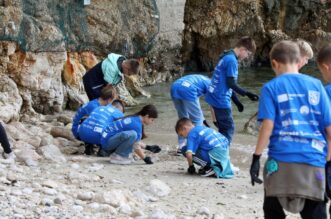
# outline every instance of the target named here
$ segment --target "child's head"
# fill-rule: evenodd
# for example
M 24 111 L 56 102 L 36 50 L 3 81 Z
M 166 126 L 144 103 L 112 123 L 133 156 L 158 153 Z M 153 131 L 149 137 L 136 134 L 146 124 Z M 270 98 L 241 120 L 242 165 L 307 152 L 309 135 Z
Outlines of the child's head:
M 194 125 L 190 119 L 186 118 L 182 118 L 178 120 L 175 127 L 176 132 L 178 135 L 186 138 L 188 135 L 190 131 L 194 126 Z
M 323 77 L 327 82 L 331 83 L 331 44 L 325 46 L 321 49 L 320 49 L 317 55 L 317 63 L 319 68 L 322 73 Z
M 127 59 L 122 62 L 122 66 L 123 72 L 125 75 L 133 75 L 138 73 L 139 68 L 139 64 L 138 60 L 134 59 Z
M 270 58 L 272 67 L 276 74 L 276 75 L 284 73 L 294 73 L 298 72 L 298 65 L 300 58 L 300 52 L 299 47 L 295 42 L 287 40 L 283 40 L 274 44 L 270 52 Z
M 148 125 L 152 124 L 154 120 L 158 117 L 158 113 L 156 108 L 155 106 L 150 104 L 145 106 L 138 112 L 134 115 L 138 115 L 142 117 L 142 122 L 144 125 Z
M 112 85 L 109 84 L 107 85 L 106 86 L 102 88 L 101 92 L 100 97 L 103 101 L 105 101 L 106 104 L 113 102 L 111 101 L 114 101 L 112 100 L 117 98 L 117 93 L 115 89 Z
M 121 100 L 117 99 L 115 99 L 114 101 L 113 99 L 112 106 L 113 106 L 119 110 L 124 113 L 125 112 L 125 108 L 124 104 Z
M 301 39 L 297 39 L 295 42 L 299 47 L 300 51 L 300 55 L 299 68 L 300 69 L 309 62 L 308 61 L 308 60 L 313 58 L 313 51 L 310 44 L 306 41 Z
M 255 53 L 256 47 L 255 40 L 250 37 L 246 36 L 239 39 L 240 40 L 236 43 L 235 47 L 236 53 L 239 59 L 242 60 L 248 58 L 251 54 Z

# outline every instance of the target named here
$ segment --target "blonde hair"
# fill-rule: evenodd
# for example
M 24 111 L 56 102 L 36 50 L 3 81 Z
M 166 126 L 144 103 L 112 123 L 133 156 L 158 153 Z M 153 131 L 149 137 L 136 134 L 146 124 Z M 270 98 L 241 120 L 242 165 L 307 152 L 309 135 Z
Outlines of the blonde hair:
M 313 56 L 314 54 L 310 43 L 302 39 L 296 39 L 295 41 L 299 47 L 300 51 L 300 56 L 303 57 L 303 56 L 307 56 L 309 60 L 310 59 L 314 57 Z

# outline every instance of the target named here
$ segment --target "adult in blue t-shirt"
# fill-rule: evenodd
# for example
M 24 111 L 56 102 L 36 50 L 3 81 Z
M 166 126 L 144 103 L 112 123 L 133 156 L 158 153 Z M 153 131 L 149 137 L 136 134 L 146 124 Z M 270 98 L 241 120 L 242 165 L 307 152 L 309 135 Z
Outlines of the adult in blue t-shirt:
M 106 106 L 101 106 L 95 109 L 85 121 L 80 125 L 79 130 L 79 135 L 81 140 L 90 144 L 95 144 L 99 145 L 100 143 L 102 131 L 115 120 L 124 117 L 124 114 L 120 111 L 111 105 L 110 104 Z
M 177 112 L 179 118 L 190 118 L 194 124 L 198 125 L 202 125 L 204 121 L 204 116 L 199 101 L 199 97 L 206 94 L 208 86 L 210 85 L 210 80 L 207 76 L 196 74 L 191 75 L 187 75 L 177 80 L 172 84 L 171 89 L 171 97 Z M 179 148 L 183 147 L 185 144 L 185 139 L 179 136 L 178 138 Z
M 176 125 L 176 132 L 180 135 L 187 138 L 187 145 L 182 148 L 182 152 L 187 159 L 189 165 L 188 172 L 192 174 L 195 173 L 195 168 L 193 164 L 194 163 L 200 166 L 199 174 L 203 176 L 210 176 L 214 175 L 220 178 L 232 178 L 234 175 L 231 164 L 229 154 L 229 143 L 226 137 L 212 129 L 208 127 L 202 126 L 195 126 L 190 119 L 183 118 L 179 119 Z
M 331 84 L 329 84 L 325 86 L 326 91 L 331 101 Z
M 146 105 L 137 113 L 133 115 L 125 117 L 115 121 L 107 126 L 103 131 L 100 143 L 101 143 L 101 149 L 106 152 L 111 153 L 110 158 L 110 162 L 114 164 L 130 164 L 132 161 L 129 156 L 132 152 L 134 144 L 140 141 L 145 135 L 143 131 L 143 125 L 149 125 L 153 123 L 154 119 L 156 119 L 158 115 L 157 111 L 154 105 Z M 144 160 L 147 164 L 146 160 Z
M 258 100 L 258 96 L 250 92 L 245 90 L 237 85 L 238 71 L 238 59 L 242 60 L 246 58 L 254 52 L 256 47 L 254 40 L 249 37 L 242 37 L 237 43 L 234 49 L 223 53 L 215 69 L 212 77 L 211 84 L 208 88 L 208 91 L 205 96 L 205 100 L 208 104 L 212 106 L 215 114 L 216 119 L 219 132 L 228 138 L 229 142 L 231 143 L 234 130 L 234 125 L 231 108 L 231 97 L 236 94 L 232 92 L 234 91 L 242 96 L 248 96 L 251 100 L 256 101 Z M 234 98 L 237 99 L 235 95 Z M 241 111 L 244 109 L 242 107 Z

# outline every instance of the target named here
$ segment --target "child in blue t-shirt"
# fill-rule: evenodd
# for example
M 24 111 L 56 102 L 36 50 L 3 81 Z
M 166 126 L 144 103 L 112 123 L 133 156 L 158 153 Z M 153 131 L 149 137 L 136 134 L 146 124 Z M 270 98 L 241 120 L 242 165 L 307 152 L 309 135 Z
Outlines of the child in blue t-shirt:
M 231 143 L 234 130 L 234 125 L 231 108 L 231 97 L 236 98 L 236 96 L 233 96 L 233 91 L 243 96 L 247 96 L 249 98 L 253 101 L 258 101 L 258 96 L 252 93 L 241 88 L 237 85 L 238 71 L 238 59 L 242 60 L 248 57 L 255 52 L 256 47 L 255 43 L 253 39 L 249 37 L 242 37 L 237 43 L 234 49 L 226 52 L 221 56 L 220 60 L 215 68 L 212 78 L 211 83 L 205 96 L 205 100 L 208 104 L 212 106 L 216 118 L 216 122 L 218 127 L 219 132 L 225 136 L 229 141 Z M 237 107 L 241 111 L 243 110 L 243 106 Z
M 187 75 L 177 80 L 172 84 L 171 89 L 171 97 L 177 112 L 179 118 L 190 118 L 195 125 L 201 126 L 205 121 L 203 113 L 199 101 L 199 97 L 206 94 L 208 86 L 210 85 L 210 79 L 205 76 L 197 74 Z M 185 140 L 182 136 L 178 136 L 179 149 L 185 145 Z
M 101 133 L 102 135 L 103 130 L 115 120 L 116 120 L 125 116 L 123 115 L 125 114 L 110 104 L 105 106 L 101 106 L 95 109 L 90 115 L 80 126 L 78 131 L 81 140 L 87 143 L 92 144 L 100 145 Z
M 252 162 L 250 172 L 252 185 L 263 182 L 258 178 L 260 164 L 259 160 L 264 148 L 268 143 L 268 156 L 263 173 L 265 194 L 263 207 L 265 218 L 286 218 L 283 208 L 293 213 L 300 213 L 303 218 L 326 218 L 325 203 L 325 162 L 330 159 L 331 139 L 331 119 L 330 102 L 321 82 L 317 79 L 298 72 L 300 53 L 298 45 L 291 41 L 280 41 L 274 45 L 270 52 L 270 58 L 272 67 L 276 74 L 275 78 L 264 85 L 261 91 L 261 96 L 259 104 L 258 117 L 262 124 Z
M 112 102 L 116 97 L 117 96 L 116 91 L 112 85 L 106 85 L 101 91 L 101 96 L 97 99 L 95 99 L 85 104 L 81 107 L 78 110 L 75 115 L 73 119 L 72 126 L 71 130 L 76 139 L 81 140 L 79 136 L 78 130 L 81 123 L 90 115 L 93 110 L 100 106 L 103 106 L 108 104 Z M 93 149 L 93 145 L 89 144 L 85 144 L 85 152 L 83 152 L 87 155 L 90 155 L 94 153 Z
M 327 83 L 326 87 L 325 85 L 326 92 L 328 96 L 330 101 L 331 101 L 331 44 L 329 44 L 320 49 L 317 56 L 317 60 L 318 66 L 321 72 L 324 79 Z M 327 176 L 326 185 L 326 191 L 327 195 L 331 200 L 331 163 L 329 160 L 326 165 L 326 172 Z M 329 213 L 331 216 L 331 205 L 329 209 Z
M 128 156 L 133 152 L 134 144 L 139 142 L 143 138 L 145 137 L 143 126 L 146 125 L 151 125 L 158 116 L 157 110 L 154 105 L 146 105 L 137 113 L 133 115 L 125 117 L 115 121 L 106 127 L 103 131 L 102 136 L 100 141 L 102 150 L 111 153 L 110 158 L 110 163 L 117 164 L 130 164 L 133 160 Z M 150 164 L 152 163 L 149 157 L 144 158 L 145 163 Z
M 202 176 L 215 176 L 218 178 L 232 178 L 234 175 L 231 164 L 229 154 L 229 143 L 227 139 L 223 135 L 208 127 L 202 126 L 194 126 L 191 120 L 186 118 L 182 118 L 177 121 L 175 129 L 178 134 L 183 137 L 187 138 L 187 145 L 182 148 L 182 152 L 187 159 L 189 167 L 188 169 L 188 173 L 193 174 L 195 173 L 195 168 L 193 162 L 201 167 L 198 173 Z

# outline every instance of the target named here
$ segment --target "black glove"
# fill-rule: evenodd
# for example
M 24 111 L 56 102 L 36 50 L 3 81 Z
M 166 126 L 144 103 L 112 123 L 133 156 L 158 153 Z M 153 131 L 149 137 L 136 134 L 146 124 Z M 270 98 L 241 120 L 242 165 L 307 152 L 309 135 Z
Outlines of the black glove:
M 193 164 L 192 165 L 191 164 L 187 170 L 188 173 L 191 174 L 195 174 L 196 172 L 196 170 Z
M 151 161 L 151 157 L 146 156 L 144 159 L 144 162 L 147 164 L 153 164 L 152 159 Z
M 330 200 L 331 198 L 331 161 L 327 161 L 325 167 L 325 171 L 326 187 L 326 193 Z
M 236 92 L 232 92 L 232 94 L 231 98 L 235 105 L 236 105 L 239 112 L 243 112 L 244 108 L 243 104 L 242 104 L 235 93 Z
M 161 149 L 158 145 L 146 145 L 145 150 L 151 151 L 153 153 L 158 153 L 162 150 Z
M 262 180 L 258 178 L 259 174 L 260 166 L 260 159 L 261 155 L 257 155 L 253 154 L 252 164 L 251 165 L 250 170 L 251 182 L 253 186 L 255 182 L 259 184 L 261 184 L 263 181 Z
M 247 90 L 245 94 L 250 100 L 254 101 L 258 101 L 259 100 L 259 96 L 255 94 L 248 91 Z
M 210 126 L 206 120 L 204 120 L 203 123 L 206 127 L 210 127 Z
M 219 128 L 218 123 L 217 121 L 213 121 L 214 126 L 217 128 Z

